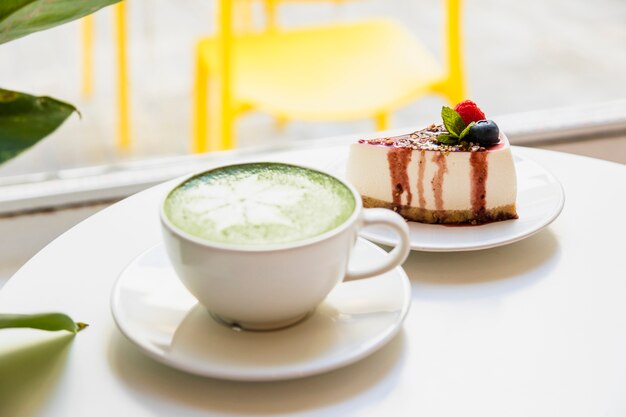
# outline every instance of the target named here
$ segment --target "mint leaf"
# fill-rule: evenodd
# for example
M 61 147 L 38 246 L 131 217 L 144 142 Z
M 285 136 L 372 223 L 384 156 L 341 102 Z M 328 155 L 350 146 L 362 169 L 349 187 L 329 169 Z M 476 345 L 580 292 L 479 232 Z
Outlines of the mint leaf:
M 457 144 L 458 140 L 458 138 L 453 135 L 444 133 L 437 136 L 437 141 L 440 143 L 447 145 L 453 145 Z
M 442 107 L 441 115 L 444 125 L 447 131 L 454 136 L 458 138 L 466 127 L 465 123 L 461 117 L 458 112 L 447 106 Z
M 475 124 L 475 122 L 471 122 L 470 124 L 465 127 L 459 136 L 459 139 L 462 139 L 466 137 L 469 133 L 470 128 Z

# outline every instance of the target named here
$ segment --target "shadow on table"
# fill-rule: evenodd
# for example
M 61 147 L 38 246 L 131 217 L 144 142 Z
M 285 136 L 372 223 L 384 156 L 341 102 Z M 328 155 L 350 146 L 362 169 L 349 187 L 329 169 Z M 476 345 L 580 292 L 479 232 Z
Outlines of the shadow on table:
M 396 385 L 406 350 L 404 333 L 400 332 L 391 342 L 370 356 L 352 365 L 321 375 L 299 379 L 273 382 L 248 382 L 226 381 L 196 376 L 178 371 L 148 358 L 118 332 L 111 336 L 110 361 L 113 370 L 130 389 L 129 393 L 135 396 L 137 402 L 147 407 L 155 407 L 154 415 L 167 414 L 176 415 L 170 404 L 179 403 L 184 408 L 192 408 L 222 413 L 262 415 L 301 412 L 311 409 L 333 408 L 333 413 L 339 415 L 352 415 L 357 409 L 371 407 L 389 394 Z M 141 401 L 147 393 L 153 398 L 164 398 L 164 403 Z M 167 403 L 170 411 L 164 412 Z
M 41 337 L 9 349 L 0 353 L 0 416 L 15 417 L 35 416 L 49 396 L 63 369 L 74 334 L 63 332 L 55 332 L 51 333 L 43 332 Z M 20 329 L 21 332 L 31 332 L 31 330 Z
M 561 255 L 558 241 L 553 232 L 548 229 L 517 243 L 495 248 L 475 251 L 447 253 L 413 252 L 404 265 L 411 279 L 414 299 L 427 298 L 458 298 L 465 299 L 477 297 L 487 297 L 515 291 L 534 284 L 547 277 L 557 264 Z

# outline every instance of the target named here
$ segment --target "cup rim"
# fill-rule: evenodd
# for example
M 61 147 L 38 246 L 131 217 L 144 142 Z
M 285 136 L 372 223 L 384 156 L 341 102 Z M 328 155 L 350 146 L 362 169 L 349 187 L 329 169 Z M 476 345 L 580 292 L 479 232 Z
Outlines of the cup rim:
M 274 252 L 282 250 L 299 248 L 309 246 L 325 240 L 339 234 L 354 224 L 363 209 L 361 196 L 353 185 L 343 179 L 339 178 L 335 175 L 324 170 L 300 164 L 295 164 L 276 161 L 253 161 L 220 165 L 201 171 L 190 174 L 176 182 L 174 186 L 170 186 L 160 201 L 159 209 L 161 224 L 164 226 L 172 233 L 183 239 L 204 247 L 226 251 L 237 252 L 253 252 L 257 253 L 270 252 Z M 220 169 L 237 166 L 251 165 L 253 164 L 277 164 L 306 169 L 330 176 L 348 188 L 351 192 L 355 201 L 355 206 L 353 211 L 349 217 L 342 223 L 338 226 L 324 233 L 306 239 L 283 243 L 258 246 L 247 246 L 208 241 L 184 231 L 172 223 L 165 213 L 165 202 L 172 192 L 187 181 L 215 170 Z

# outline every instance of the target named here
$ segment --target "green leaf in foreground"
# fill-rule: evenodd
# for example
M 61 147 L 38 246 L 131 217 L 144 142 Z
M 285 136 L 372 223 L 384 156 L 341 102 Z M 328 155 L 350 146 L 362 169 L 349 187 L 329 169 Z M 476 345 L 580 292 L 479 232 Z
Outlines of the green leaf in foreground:
M 77 111 L 75 107 L 70 104 L 48 97 L 38 97 L 23 93 L 8 90 L 0 89 L 0 164 L 16 156 L 36 143 L 57 129 L 73 112 Z
M 30 328 L 51 331 L 67 330 L 68 332 L 77 333 L 89 325 L 79 322 L 75 322 L 67 315 L 60 313 L 43 313 L 41 314 L 33 314 L 29 315 L 19 314 L 0 314 L 0 329 L 9 328 Z
M 119 2 L 121 0 L 0 0 L 0 44 L 43 30 L 83 17 L 109 5 Z

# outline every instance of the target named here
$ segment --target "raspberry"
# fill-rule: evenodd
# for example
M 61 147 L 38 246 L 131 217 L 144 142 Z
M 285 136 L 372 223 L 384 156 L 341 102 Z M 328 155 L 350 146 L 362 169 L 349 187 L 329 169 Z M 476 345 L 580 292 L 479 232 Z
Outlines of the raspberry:
M 487 119 L 485 115 L 472 100 L 466 100 L 454 106 L 454 110 L 458 112 L 463 120 L 466 124 L 470 124 L 472 122 L 476 122 L 480 120 L 484 120 Z

